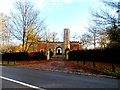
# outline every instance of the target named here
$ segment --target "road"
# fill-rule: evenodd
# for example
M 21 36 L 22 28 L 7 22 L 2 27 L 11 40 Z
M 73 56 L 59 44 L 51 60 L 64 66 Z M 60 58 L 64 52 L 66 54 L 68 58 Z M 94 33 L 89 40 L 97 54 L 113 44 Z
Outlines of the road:
M 26 83 L 32 85 L 42 88 L 46 89 L 49 88 L 118 88 L 119 84 L 120 84 L 118 79 L 103 78 L 96 76 L 90 76 L 78 75 L 63 73 L 59 72 L 45 71 L 38 70 L 32 69 L 23 68 L 13 67 L 3 66 L 2 69 L 2 76 L 8 78 L 18 81 Z M 25 86 L 23 86 L 15 83 L 11 81 L 8 81 L 3 79 L 2 81 L 3 87 L 1 88 L 7 88 L 8 86 L 12 88 L 28 88 Z
M 4 80 L 0 79 L 1 80 L 2 80 L 3 85 L 2 83 L 2 88 L 29 88 L 29 87 L 19 84 L 6 80 L 2 79 Z

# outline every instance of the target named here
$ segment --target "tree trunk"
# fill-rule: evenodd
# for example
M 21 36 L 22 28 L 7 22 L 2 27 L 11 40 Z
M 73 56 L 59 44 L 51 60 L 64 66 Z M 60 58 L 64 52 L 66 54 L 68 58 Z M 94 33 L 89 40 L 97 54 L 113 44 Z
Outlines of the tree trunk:
M 24 45 L 25 47 L 25 27 L 23 27 L 23 41 L 22 41 L 23 43 L 22 48 L 23 53 L 25 50 Z

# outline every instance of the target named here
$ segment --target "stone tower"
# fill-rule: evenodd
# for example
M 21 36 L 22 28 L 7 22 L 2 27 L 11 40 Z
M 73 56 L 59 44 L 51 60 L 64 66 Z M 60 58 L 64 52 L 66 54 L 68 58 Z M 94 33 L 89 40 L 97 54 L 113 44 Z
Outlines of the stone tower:
M 71 49 L 70 48 L 70 29 L 69 28 L 65 28 L 64 31 L 64 50 L 67 48 Z

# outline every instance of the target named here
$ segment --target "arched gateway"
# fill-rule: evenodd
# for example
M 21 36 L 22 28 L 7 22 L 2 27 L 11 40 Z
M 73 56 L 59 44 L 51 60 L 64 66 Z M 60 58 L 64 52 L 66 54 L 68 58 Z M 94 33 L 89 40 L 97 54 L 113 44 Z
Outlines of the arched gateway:
M 47 52 L 49 49 L 53 49 L 52 50 L 55 56 L 56 55 L 60 55 L 64 54 L 64 43 L 62 42 L 48 42 L 47 45 Z
M 65 53 L 65 50 L 69 48 L 69 50 L 80 50 L 81 48 L 81 43 L 79 42 L 72 41 L 71 43 L 70 38 L 70 29 L 66 28 L 64 30 L 64 41 L 62 42 L 54 42 L 44 41 L 40 41 L 37 46 L 37 50 L 38 52 L 41 51 L 41 50 L 46 52 L 50 50 L 48 49 L 52 49 L 52 50 L 55 56 L 56 55 L 61 55 Z
M 57 48 L 56 46 L 56 55 L 62 55 L 63 51 L 62 47 L 58 46 Z

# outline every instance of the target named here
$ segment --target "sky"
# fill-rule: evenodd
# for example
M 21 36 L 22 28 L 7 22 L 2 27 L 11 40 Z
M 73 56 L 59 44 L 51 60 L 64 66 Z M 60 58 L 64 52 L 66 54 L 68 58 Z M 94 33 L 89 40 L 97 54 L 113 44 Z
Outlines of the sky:
M 91 16 L 90 13 L 90 9 L 92 8 L 97 9 L 101 7 L 101 4 L 99 0 L 32 0 L 36 5 L 34 6 L 37 6 L 37 10 L 38 9 L 42 12 L 40 13 L 42 18 L 46 18 L 46 20 L 45 22 L 47 26 L 48 31 L 50 32 L 54 32 L 54 31 L 58 33 L 59 42 L 60 41 L 62 41 L 63 33 L 64 28 L 69 28 L 70 30 L 71 41 L 74 39 L 72 38 L 75 34 L 80 36 L 86 32 L 87 30 L 88 25 L 90 21 Z M 17 0 L 0 0 L 0 12 L 2 12 L 8 15 L 9 15 L 10 10 L 13 9 L 13 3 Z

